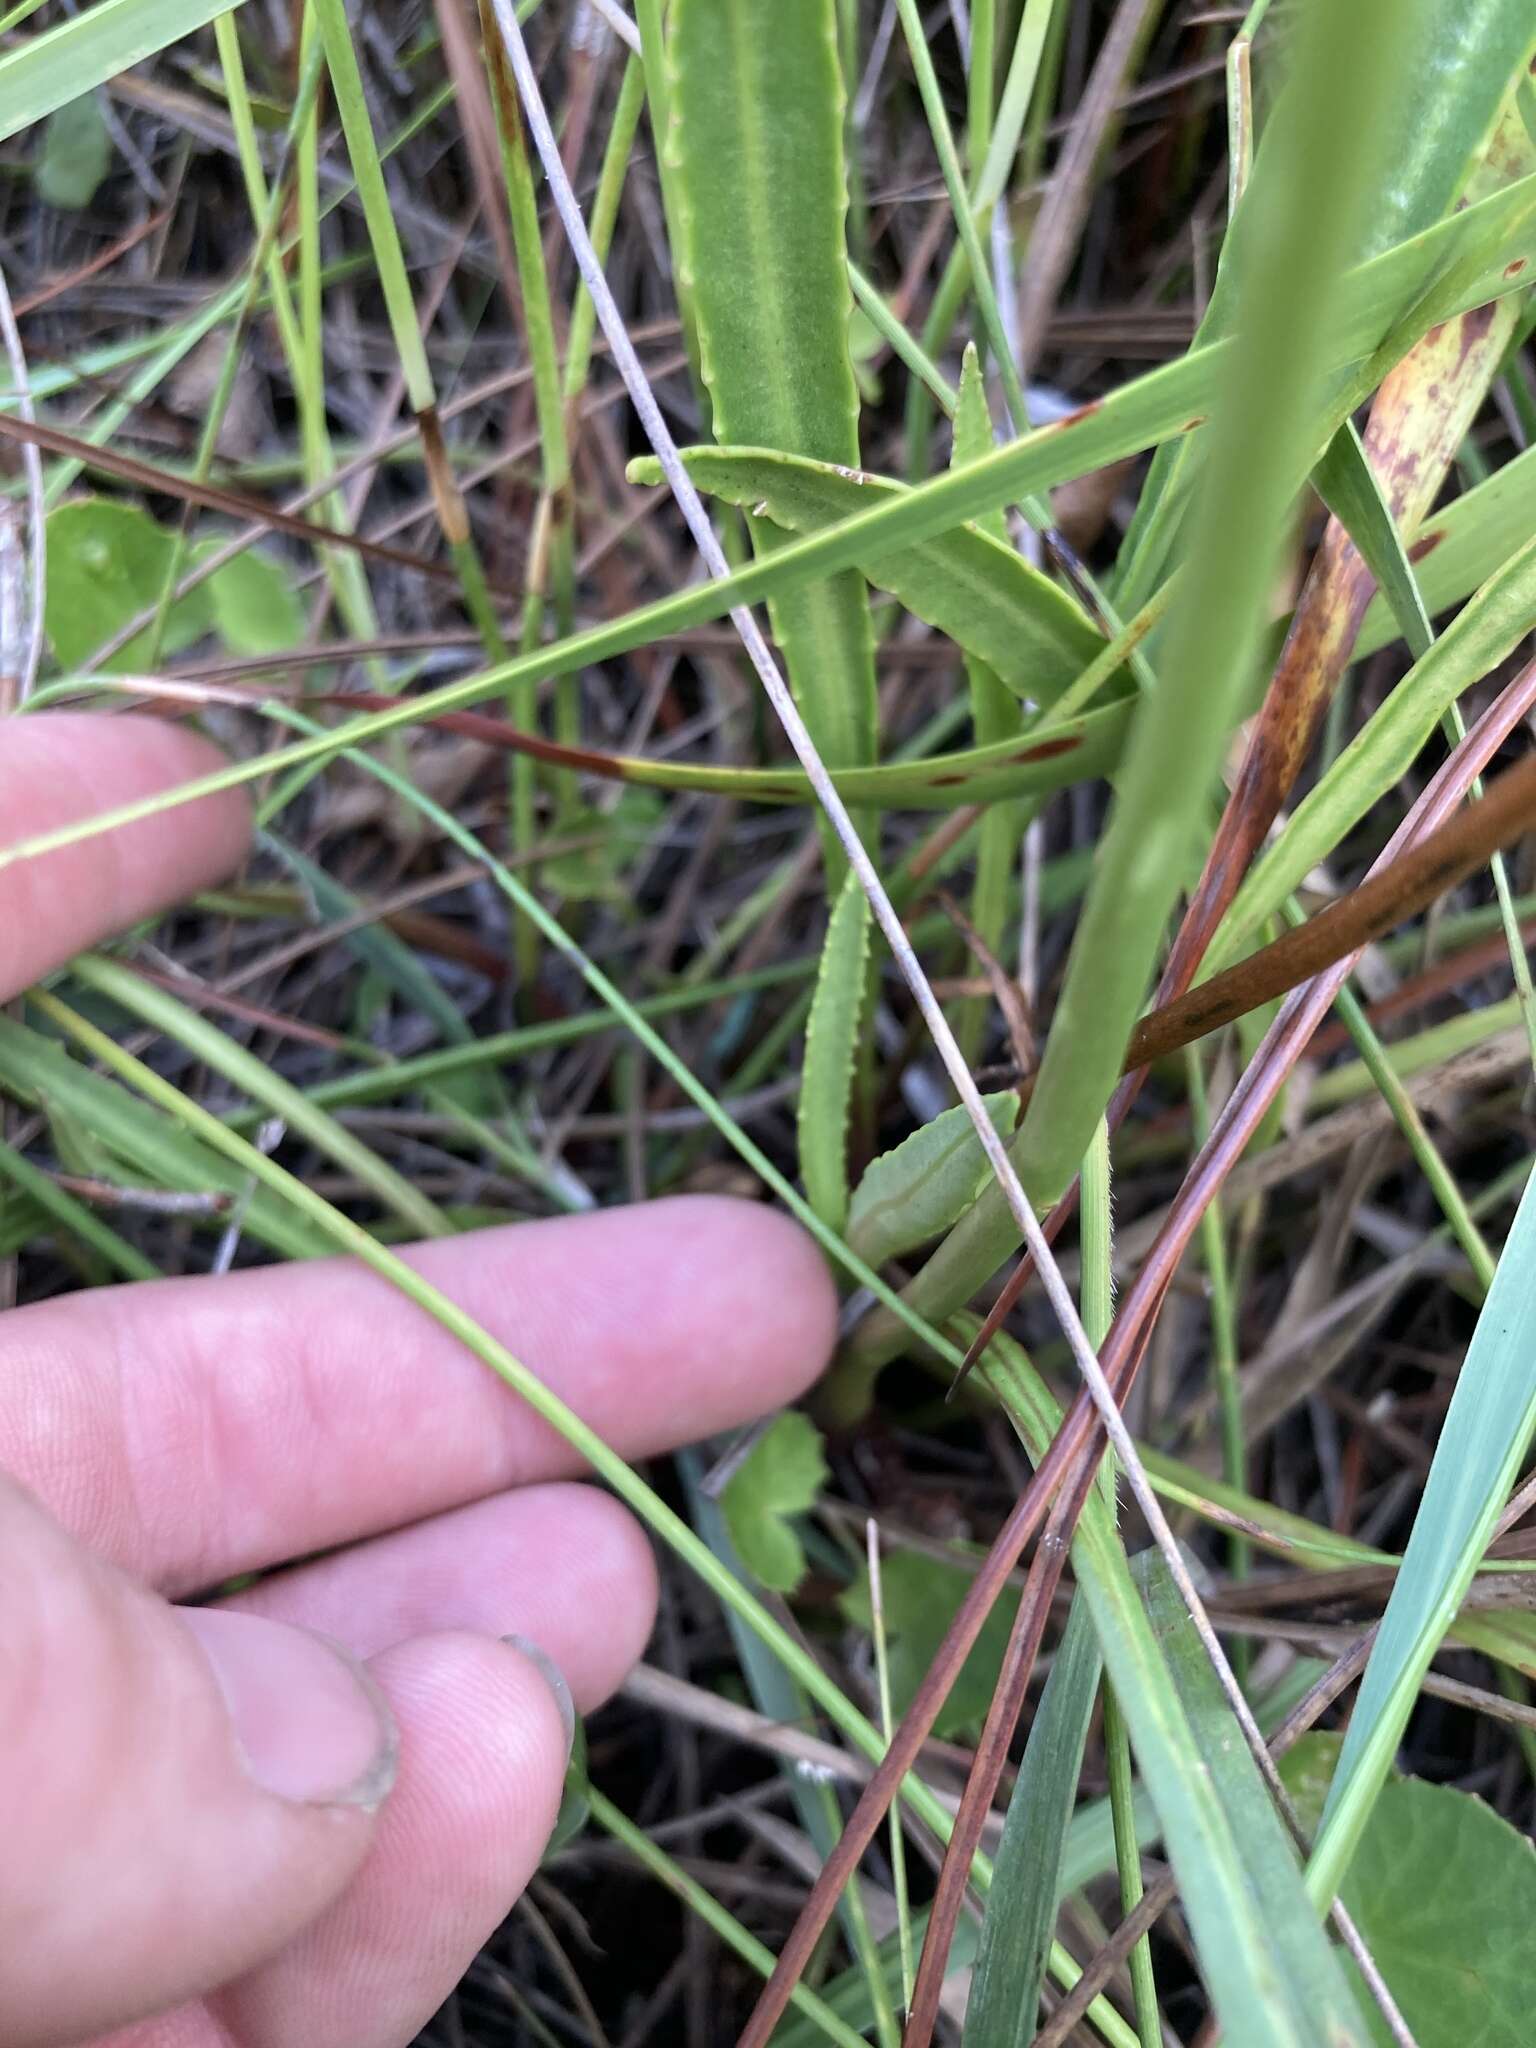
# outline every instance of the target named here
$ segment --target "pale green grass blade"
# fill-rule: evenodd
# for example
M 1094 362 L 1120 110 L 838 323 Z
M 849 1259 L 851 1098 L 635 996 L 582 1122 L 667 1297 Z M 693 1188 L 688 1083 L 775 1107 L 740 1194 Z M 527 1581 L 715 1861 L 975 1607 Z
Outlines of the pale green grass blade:
M 996 958 L 1003 957 L 1008 910 L 1026 817 L 1023 805 L 989 806 L 978 835 L 971 918 L 979 937 Z M 996 442 L 979 356 L 973 342 L 964 350 L 954 418 L 952 466 L 988 456 Z M 1016 729 L 1017 715 L 1011 693 L 994 665 L 977 655 L 965 655 L 973 737 L 980 746 L 1005 739 Z M 969 1065 L 976 1064 L 991 1009 L 985 997 L 959 1003 L 956 1016 L 956 1036 Z M 971 147 L 974 154 L 990 131 L 990 95 L 988 90 L 977 105 L 978 82 L 973 69 Z M 1006 516 L 997 511 L 978 524 L 987 536 L 1008 547 Z M 973 48 L 973 67 L 982 61 L 982 52 Z M 988 89 L 991 54 L 986 57 Z
M 1527 1184 L 1455 1386 L 1408 1546 L 1357 1696 L 1307 1877 L 1315 1899 L 1330 1899 L 1338 1887 L 1389 1769 L 1428 1664 L 1455 1619 L 1530 1445 L 1536 1408 L 1536 1181 Z
M 1017 698 L 1048 706 L 1106 644 L 1078 604 L 1000 538 L 978 524 L 961 526 L 913 548 L 865 557 L 858 567 L 871 582 L 894 593 L 910 611 L 953 638 L 966 652 L 989 664 Z M 797 535 L 814 534 L 875 504 L 909 496 L 908 486 L 870 473 L 760 450 L 723 447 L 685 449 L 682 460 L 700 490 L 746 509 Z M 629 465 L 630 478 L 648 485 L 663 481 L 655 458 L 638 458 Z M 1012 731 L 1018 728 L 1017 702 L 1008 707 Z M 1006 736 L 977 729 L 979 742 Z
M 1316 2042 L 1330 2042 L 1336 2037 L 1328 2029 L 1344 2012 L 1354 2019 L 1354 2004 L 1338 1958 L 1325 1936 L 1307 1895 L 1297 1851 L 1219 1688 L 1206 1653 L 1160 1554 L 1141 1552 L 1131 1569 L 1196 1744 L 1200 1761 L 1233 1828 L 1246 1879 L 1260 1916 L 1271 1928 L 1275 1966 L 1285 1974 L 1287 1992 L 1301 2009 L 1312 2013 Z
M 137 1018 L 194 1050 L 229 1081 L 317 1147 L 346 1172 L 354 1176 L 413 1231 L 432 1237 L 450 1234 L 451 1226 L 438 1207 L 371 1149 L 258 1058 L 210 1026 L 176 998 L 105 955 L 83 955 L 72 964 L 73 978 Z
M 1039 1704 L 1009 1802 L 988 1896 L 963 2033 L 964 2048 L 1026 2048 L 1036 2032 L 1038 2005 L 1057 1912 L 1062 1857 L 1103 1664 L 1086 1603 L 1075 1600 Z
M 1348 534 L 1373 574 L 1398 630 L 1416 658 L 1426 652 L 1434 636 L 1424 600 L 1377 475 L 1352 422 L 1344 424 L 1311 474 L 1313 485 Z
M 37 36 L 25 39 L 0 55 L 0 142 L 149 57 L 189 35 L 239 4 L 239 0 L 105 0 Z
M 871 922 L 868 902 L 852 873 L 843 882 L 829 924 L 807 1027 L 798 1109 L 798 1153 L 808 1201 L 831 1230 L 842 1232 L 848 1208 L 847 1137 L 869 963 Z
M 57 1110 L 74 1118 L 121 1162 L 123 1181 L 192 1193 L 218 1192 L 234 1197 L 246 1191 L 246 1178 L 223 1158 L 117 1084 L 71 1058 L 59 1042 L 9 1018 L 0 1018 L 0 1086 L 16 1099 L 48 1113 Z M 289 1258 L 301 1259 L 313 1254 L 313 1233 L 281 1200 L 260 1188 L 245 1210 L 245 1229 L 251 1237 Z
M 1140 1771 L 1158 1814 L 1199 1960 L 1228 2038 L 1248 2048 L 1364 2047 L 1370 2039 L 1293 1857 L 1284 1865 L 1264 1852 L 1263 1884 L 1257 1883 L 1246 1813 L 1233 1813 L 1225 1802 L 1171 1670 L 1167 1650 L 1137 1591 L 1108 1503 L 1097 1486 L 1086 1504 L 1072 1548 L 1073 1570 L 1094 1622 L 1107 1674 L 1124 1712 Z M 1060 1409 L 1014 1341 L 1002 1334 L 992 1340 L 983 1369 L 1033 1459 L 1040 1459 L 1061 1421 Z M 1259 1783 L 1242 1735 L 1229 1723 L 1229 1745 Z
M 1382 131 L 1396 76 L 1385 0 L 1362 0 L 1348 9 L 1313 6 L 1300 24 L 1286 152 L 1245 203 L 1260 202 L 1257 257 L 1245 270 L 1237 333 L 1209 441 L 1182 582 L 1172 604 L 1159 653 L 1160 687 L 1142 708 L 1073 948 L 1036 1088 L 1015 1149 L 1032 1199 L 1052 1204 L 1072 1179 L 1118 1076 L 1123 1049 L 1146 992 L 1165 922 L 1188 876 L 1223 748 L 1249 688 L 1263 632 L 1265 603 L 1280 541 L 1296 494 L 1316 455 L 1338 274 L 1385 163 Z

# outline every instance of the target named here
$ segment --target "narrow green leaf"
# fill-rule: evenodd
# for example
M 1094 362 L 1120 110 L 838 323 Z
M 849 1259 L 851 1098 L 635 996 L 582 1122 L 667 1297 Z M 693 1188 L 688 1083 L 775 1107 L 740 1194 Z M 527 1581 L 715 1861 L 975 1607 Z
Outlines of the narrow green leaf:
M 1533 1180 L 1524 1192 L 1454 1389 L 1412 1533 L 1364 1674 L 1309 1872 L 1314 1897 L 1331 1897 L 1351 1861 L 1392 1761 L 1425 1671 L 1455 1618 L 1530 1444 L 1536 1412 L 1536 1185 Z
M 1026 2048 L 1036 2030 L 1039 2000 L 1058 1907 L 1060 1869 L 1103 1663 L 1086 1603 L 1076 1599 L 1055 1656 L 1011 1795 L 989 1889 L 963 2035 L 964 2048 Z
M 0 1180 L 10 1183 L 10 1200 L 0 1199 L 0 1209 L 11 1210 L 17 1192 L 31 1199 L 50 1224 L 74 1236 L 103 1259 L 116 1277 L 126 1280 L 158 1279 L 159 1273 L 153 1263 L 82 1202 L 5 1141 L 0 1138 Z
M 1132 1569 L 1195 1740 L 1199 1756 L 1229 1820 L 1254 1904 L 1270 1934 L 1274 1967 L 1284 1976 L 1288 1994 L 1315 2030 L 1306 2038 L 1321 2043 L 1339 2038 L 1330 2028 L 1359 2031 L 1358 2008 L 1348 1992 L 1338 1958 L 1325 1936 L 1303 1884 L 1297 1850 L 1250 1753 L 1161 1553 L 1147 1550 L 1135 1558 Z
M 846 1235 L 850 1247 L 872 1267 L 903 1256 L 948 1230 L 984 1187 L 991 1171 L 966 1109 L 957 1107 L 944 1111 L 870 1164 L 855 1189 L 848 1209 Z M 1008 1089 L 982 1098 L 998 1135 L 1008 1137 L 1016 1124 L 1019 1106 L 1017 1094 Z
M 674 0 L 669 24 L 670 90 L 669 171 L 681 214 L 673 244 L 680 248 L 717 439 L 853 466 L 858 463 L 858 393 L 847 340 L 852 300 L 845 251 L 844 89 L 839 65 L 835 0 Z M 844 767 L 871 762 L 876 753 L 877 717 L 872 635 L 863 578 L 848 573 L 774 597 L 770 612 L 796 698 L 826 765 Z M 749 517 L 755 550 L 770 558 L 780 538 L 771 524 Z M 829 875 L 840 867 L 829 843 Z
M 308 1139 L 356 1178 L 413 1230 L 430 1237 L 450 1234 L 443 1212 L 374 1151 L 248 1051 L 168 993 L 103 955 L 83 955 L 73 963 L 72 973 L 79 982 L 181 1042 L 233 1084 Z
M 782 1594 L 795 1592 L 807 1567 L 804 1549 L 791 1521 L 813 1506 L 829 1474 L 820 1433 L 807 1415 L 791 1409 L 774 1418 L 727 1483 L 719 1499 L 725 1526 L 740 1560 L 762 1585 Z
M 1417 659 L 1432 644 L 1433 632 L 1423 598 L 1379 479 L 1352 422 L 1345 422 L 1312 472 L 1312 483 L 1347 532 L 1372 574 L 1391 611 L 1398 630 Z
M 808 1022 L 798 1112 L 799 1158 L 808 1201 L 819 1217 L 832 1229 L 841 1231 L 848 1207 L 847 1132 L 870 950 L 870 914 L 868 902 L 852 873 L 847 875 L 830 919 Z
M 0 1087 L 16 1099 L 52 1115 L 61 1109 L 89 1129 L 112 1154 L 120 1181 L 188 1192 L 241 1194 L 247 1190 L 244 1176 L 217 1153 L 182 1131 L 172 1120 L 128 1093 L 125 1089 L 73 1059 L 57 1041 L 11 1019 L 0 1017 Z M 313 1232 L 285 1203 L 260 1189 L 245 1210 L 245 1229 L 251 1237 L 290 1259 L 310 1257 L 315 1249 Z M 213 1227 L 222 1228 L 221 1218 L 212 1217 Z
M 0 55 L 0 142 L 152 55 L 200 29 L 218 15 L 231 11 L 241 0 L 103 0 L 40 35 L 24 39 Z
M 915 547 L 861 558 L 859 567 L 869 581 L 894 593 L 907 608 L 990 666 L 1018 697 L 1048 705 L 1106 644 L 1077 604 L 1015 551 L 979 524 L 960 526 Z M 878 503 L 911 495 L 905 485 L 861 470 L 734 446 L 684 450 L 683 459 L 698 488 L 797 534 L 813 534 Z M 655 458 L 640 458 L 629 465 L 633 480 L 655 484 L 662 479 Z
M 990 805 L 978 832 L 975 878 L 971 903 L 971 921 L 983 944 L 997 957 L 1002 955 L 1014 879 L 1027 813 L 1021 804 Z M 952 467 L 990 455 L 995 439 L 980 359 L 974 343 L 966 343 L 954 414 Z M 965 660 L 974 738 L 978 746 L 1005 740 L 1017 727 L 1017 712 L 1009 688 L 998 668 L 980 655 L 967 650 Z M 986 997 L 975 997 L 957 1005 L 956 1030 L 962 1052 L 972 1066 L 979 1056 L 992 1007 Z M 1008 547 L 1006 515 L 997 510 L 977 522 L 985 536 Z M 981 147 L 985 137 L 972 136 L 972 149 Z M 1054 598 L 1060 594 L 1054 585 L 1047 584 Z M 990 122 L 990 103 L 984 117 Z
M 1236 332 L 1202 472 L 1188 554 L 1159 649 L 1159 689 L 1143 704 L 1072 951 L 1035 1091 L 1016 1145 L 1031 1198 L 1053 1204 L 1074 1174 L 1112 1090 L 1170 910 L 1187 881 L 1223 746 L 1252 684 L 1273 563 L 1296 494 L 1317 454 L 1341 270 L 1384 168 L 1384 124 L 1405 58 L 1385 0 L 1357 0 L 1346 9 L 1312 5 L 1299 22 L 1284 148 L 1256 196 L 1254 243 L 1243 266 Z
M 1097 1489 L 1085 1508 L 1072 1549 L 1073 1570 L 1093 1618 L 1108 1676 L 1123 1712 L 1142 1777 L 1156 1808 L 1205 1979 L 1228 2037 L 1248 2048 L 1362 2047 L 1369 2038 L 1315 1910 L 1310 1904 L 1294 1856 L 1287 1865 L 1274 1851 L 1272 1832 L 1248 1839 L 1247 1801 L 1237 1813 L 1226 1802 L 1229 1774 L 1216 1774 L 1206 1750 L 1213 1731 L 1198 1732 L 1169 1662 L 1179 1647 L 1156 1628 L 1137 1590 L 1108 1503 Z M 1033 1459 L 1042 1457 L 1061 1420 L 1061 1410 L 1016 1342 L 1001 1334 L 993 1340 L 983 1369 Z M 1240 1735 L 1228 1720 L 1224 1742 L 1258 1782 Z

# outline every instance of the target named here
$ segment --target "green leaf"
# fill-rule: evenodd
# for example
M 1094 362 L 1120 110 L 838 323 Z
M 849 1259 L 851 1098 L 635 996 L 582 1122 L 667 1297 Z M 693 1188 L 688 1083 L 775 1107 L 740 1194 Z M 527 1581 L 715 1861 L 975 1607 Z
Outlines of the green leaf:
M 1369 1814 L 1386 1777 L 1425 1672 L 1456 1616 L 1529 1446 L 1536 1416 L 1536 1184 L 1528 1181 L 1455 1386 L 1409 1542 L 1364 1673 L 1309 1873 L 1315 1896 L 1335 1890 L 1363 1836 Z
M 1381 1794 L 1344 1889 L 1345 1901 L 1397 2001 L 1418 2048 L 1525 2048 L 1531 2039 L 1530 1934 L 1536 1918 L 1536 1851 L 1531 1841 L 1471 1794 L 1409 1778 L 1387 1784 Z M 1372 2011 L 1374 2038 L 1384 2048 L 1393 2046 L 1382 2016 Z
M 673 0 L 669 30 L 671 124 L 666 145 L 672 188 L 682 216 L 673 229 L 692 306 L 716 439 L 838 463 L 858 463 L 858 396 L 847 336 L 852 303 L 845 252 L 844 88 L 838 63 L 835 0 Z M 876 753 L 877 713 L 872 635 L 863 578 L 846 573 L 774 597 L 770 614 L 795 695 L 820 754 L 831 768 L 872 762 Z M 770 558 L 780 540 L 771 525 L 749 516 L 754 550 Z M 829 884 L 842 865 L 829 844 Z
M 990 455 L 995 445 L 995 436 L 979 354 L 974 341 L 968 341 L 963 352 L 961 374 L 957 388 L 952 434 L 952 466 L 958 467 Z M 1001 510 L 993 510 L 975 523 L 993 539 L 1006 546 L 1008 539 L 1006 518 Z
M 819 1432 L 806 1414 L 792 1409 L 774 1418 L 725 1487 L 719 1500 L 727 1531 L 740 1561 L 762 1585 L 786 1595 L 796 1590 L 806 1570 L 805 1551 L 791 1521 L 813 1506 L 829 1474 Z
M 1008 1806 L 987 1900 L 963 2035 L 964 2048 L 1027 2048 L 1035 2033 L 1045 1965 L 1058 1912 L 1059 1881 L 1069 1822 L 1073 1813 L 1084 1748 L 1098 1692 L 1102 1661 L 1085 1601 L 1074 1602 L 1037 1711 Z
M 859 568 L 871 582 L 892 592 L 910 610 L 989 665 L 1017 697 L 1048 705 L 1103 648 L 1105 641 L 1076 603 L 1006 544 L 978 525 L 963 525 L 912 548 L 860 557 Z M 749 447 L 686 449 L 682 458 L 699 489 L 752 511 L 795 534 L 813 534 L 875 504 L 910 496 L 907 486 L 863 471 Z M 661 481 L 655 458 L 640 458 L 630 464 L 630 477 L 647 484 Z
M 1338 1958 L 1325 1937 L 1303 1885 L 1297 1851 L 1243 1737 L 1161 1552 L 1145 1551 L 1131 1565 L 1201 1757 L 1232 1829 L 1244 1875 L 1260 1918 L 1270 1931 L 1272 1965 L 1284 1980 L 1288 1997 L 1314 2030 L 1303 2038 L 1322 2042 L 1340 2038 L 1329 2029 L 1342 2023 L 1346 2039 L 1359 2032 L 1358 2010 L 1343 1981 Z
M 1391 0 L 1355 0 L 1349 8 L 1312 7 L 1299 19 L 1284 146 L 1258 199 L 1254 243 L 1242 268 L 1234 338 L 1200 475 L 1187 554 L 1159 648 L 1159 687 L 1142 706 L 1071 953 L 1035 1090 L 1016 1146 L 1031 1199 L 1054 1204 L 1073 1176 L 1112 1091 L 1171 908 L 1189 881 L 1223 748 L 1252 684 L 1264 633 L 1271 574 L 1295 498 L 1315 458 L 1332 370 L 1331 343 L 1343 264 L 1385 168 L 1385 124 L 1406 56 L 1393 29 Z
M 898 1717 L 905 1712 L 927 1672 L 970 1582 L 965 1573 L 939 1559 L 911 1551 L 894 1551 L 881 1565 L 882 1602 L 888 1647 L 893 1710 Z M 1016 1594 L 1002 1597 L 991 1611 L 933 1727 L 938 1737 L 962 1740 L 975 1737 L 985 1717 L 997 1680 L 1017 1605 Z M 873 1623 L 867 1566 L 838 1602 L 844 1614 L 855 1625 L 869 1630 Z
M 1395 624 L 1415 657 L 1421 656 L 1432 642 L 1433 632 L 1415 576 L 1381 484 L 1352 422 L 1345 422 L 1312 472 L 1312 483 L 1355 544 L 1392 611 Z
M 235 1197 L 248 1192 L 245 1175 L 165 1115 L 137 1099 L 123 1087 L 72 1058 L 55 1040 L 11 1019 L 0 1017 L 0 1089 L 56 1118 L 62 1113 L 92 1132 L 111 1155 L 115 1169 L 111 1177 L 122 1182 L 192 1192 L 223 1191 Z M 290 1259 L 310 1257 L 316 1249 L 313 1230 L 284 1203 L 265 1190 L 258 1190 L 245 1212 L 245 1229 L 250 1236 Z M 222 1229 L 222 1218 L 203 1219 Z
M 34 187 L 44 204 L 62 210 L 80 210 L 88 206 L 108 171 L 113 153 L 110 138 L 94 93 L 86 93 L 67 103 L 47 119 Z
M 807 1197 L 817 1215 L 833 1229 L 841 1231 L 848 1206 L 847 1133 L 861 1018 L 867 986 L 871 919 L 869 905 L 855 876 L 850 873 L 845 879 L 829 924 L 806 1030 L 805 1053 L 798 1108 L 799 1159 Z
M 39 35 L 23 39 L 0 56 L 0 142 L 212 21 L 217 15 L 231 11 L 232 0 L 105 0 Z
M 450 1235 L 443 1213 L 407 1178 L 290 1083 L 282 1079 L 253 1054 L 175 998 L 104 955 L 85 954 L 72 963 L 72 974 L 80 983 L 184 1045 L 236 1087 L 307 1139 L 417 1232 L 428 1237 Z
M 1229 2039 L 1245 2048 L 1337 2048 L 1366 2042 L 1364 2028 L 1273 1809 L 1259 1810 L 1264 1788 L 1220 1694 L 1212 1708 L 1206 1688 L 1215 1678 L 1186 1667 L 1188 1656 L 1205 1657 L 1191 1626 L 1174 1614 L 1156 1626 L 1134 1583 L 1104 1489 L 1097 1484 L 1086 1505 L 1072 1547 L 1073 1570 L 1093 1617 L 1106 1669 L 1125 1719 L 1141 1776 L 1156 1808 L 1204 1975 Z M 1001 1332 L 989 1348 L 983 1369 L 1031 1457 L 1038 1462 L 1061 1423 L 1061 1410 L 1018 1345 Z M 968 1336 L 977 1325 L 966 1317 L 957 1326 Z
M 851 1249 L 873 1267 L 901 1257 L 949 1229 L 987 1183 L 991 1170 L 966 1109 L 957 1106 L 941 1113 L 870 1163 L 855 1190 L 848 1211 L 846 1236 Z M 990 1120 L 1000 1136 L 1007 1138 L 1017 1121 L 1019 1102 L 1015 1092 L 1007 1089 L 982 1098 Z
M 232 655 L 256 657 L 283 651 L 303 643 L 306 619 L 289 565 L 249 547 L 208 578 L 207 588 L 214 629 Z M 210 539 L 190 550 L 193 564 L 202 561 L 222 544 Z
M 174 538 L 137 506 L 99 498 L 84 498 L 58 507 L 46 518 L 47 560 L 46 629 L 58 660 L 65 670 L 77 668 L 134 617 L 157 602 L 174 553 Z M 213 612 L 205 587 L 200 587 L 173 606 L 164 643 L 166 653 L 182 649 L 209 629 Z M 138 634 L 103 665 L 110 672 L 131 672 L 143 665 L 148 655 L 148 632 Z
M 571 902 L 602 901 L 617 907 L 632 906 L 632 895 L 624 879 L 640 848 L 660 830 L 667 814 L 662 798 L 651 790 L 636 786 L 622 789 L 617 802 L 603 809 L 577 804 L 561 812 L 560 835 L 591 842 L 556 854 L 542 864 L 541 872 L 549 889 Z
M 1022 805 L 990 806 L 979 827 L 971 912 L 972 922 L 983 944 L 998 956 L 1003 949 L 1013 883 L 1026 817 Z M 952 467 L 987 456 L 994 445 L 994 433 L 979 356 L 973 342 L 966 343 L 954 414 Z M 1017 728 L 1017 711 L 1005 676 L 989 660 L 970 650 L 964 654 L 974 737 L 979 746 L 1005 739 Z M 958 1040 L 969 1065 L 977 1063 L 992 1008 L 985 996 L 959 1003 L 955 1019 Z M 1007 547 L 1007 518 L 998 510 L 977 522 L 984 535 Z M 1061 596 L 1054 585 L 1045 583 L 1053 601 Z M 1029 570 L 1010 546 L 1010 558 Z
M 1400 2007 L 1418 2048 L 1523 2048 L 1530 2037 L 1529 1934 L 1536 1915 L 1536 1846 L 1475 1797 L 1453 1788 L 1395 1776 L 1382 1789 L 1343 1887 L 1344 1901 Z M 1315 1731 L 1302 1738 L 1280 1763 L 1281 1773 L 1305 1827 L 1315 1828 L 1336 1773 L 1343 1737 Z M 1388 2048 L 1392 2040 L 1380 2015 L 1372 2012 L 1375 2039 Z

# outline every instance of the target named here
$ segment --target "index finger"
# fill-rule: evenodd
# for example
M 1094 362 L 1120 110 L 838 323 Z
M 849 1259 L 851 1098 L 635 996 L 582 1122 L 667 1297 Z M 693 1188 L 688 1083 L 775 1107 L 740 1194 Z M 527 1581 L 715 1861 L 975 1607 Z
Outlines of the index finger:
M 249 812 L 241 794 L 228 791 L 19 864 L 0 878 L 0 1001 L 15 994 L 83 949 L 222 878 L 240 862 L 249 840 Z M 54 713 L 5 719 L 0 726 L 0 846 L 9 845 L 206 774 L 222 763 L 217 750 L 197 734 L 157 718 Z

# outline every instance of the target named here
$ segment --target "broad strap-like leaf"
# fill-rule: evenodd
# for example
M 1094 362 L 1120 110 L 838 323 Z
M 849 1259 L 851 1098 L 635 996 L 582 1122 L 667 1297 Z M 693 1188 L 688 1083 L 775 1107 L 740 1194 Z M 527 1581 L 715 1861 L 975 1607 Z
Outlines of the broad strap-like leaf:
M 893 592 L 911 612 L 950 636 L 965 652 L 985 662 L 1016 696 L 1045 706 L 1104 648 L 1104 639 L 1076 603 L 1010 547 L 977 525 L 963 525 L 914 546 L 862 557 L 858 566 L 870 581 Z M 684 462 L 698 487 L 798 535 L 813 534 L 877 503 L 899 501 L 909 488 L 893 480 L 848 467 L 786 456 L 770 450 L 734 446 L 684 450 Z M 630 477 L 646 484 L 660 481 L 660 470 L 652 457 L 631 463 Z

